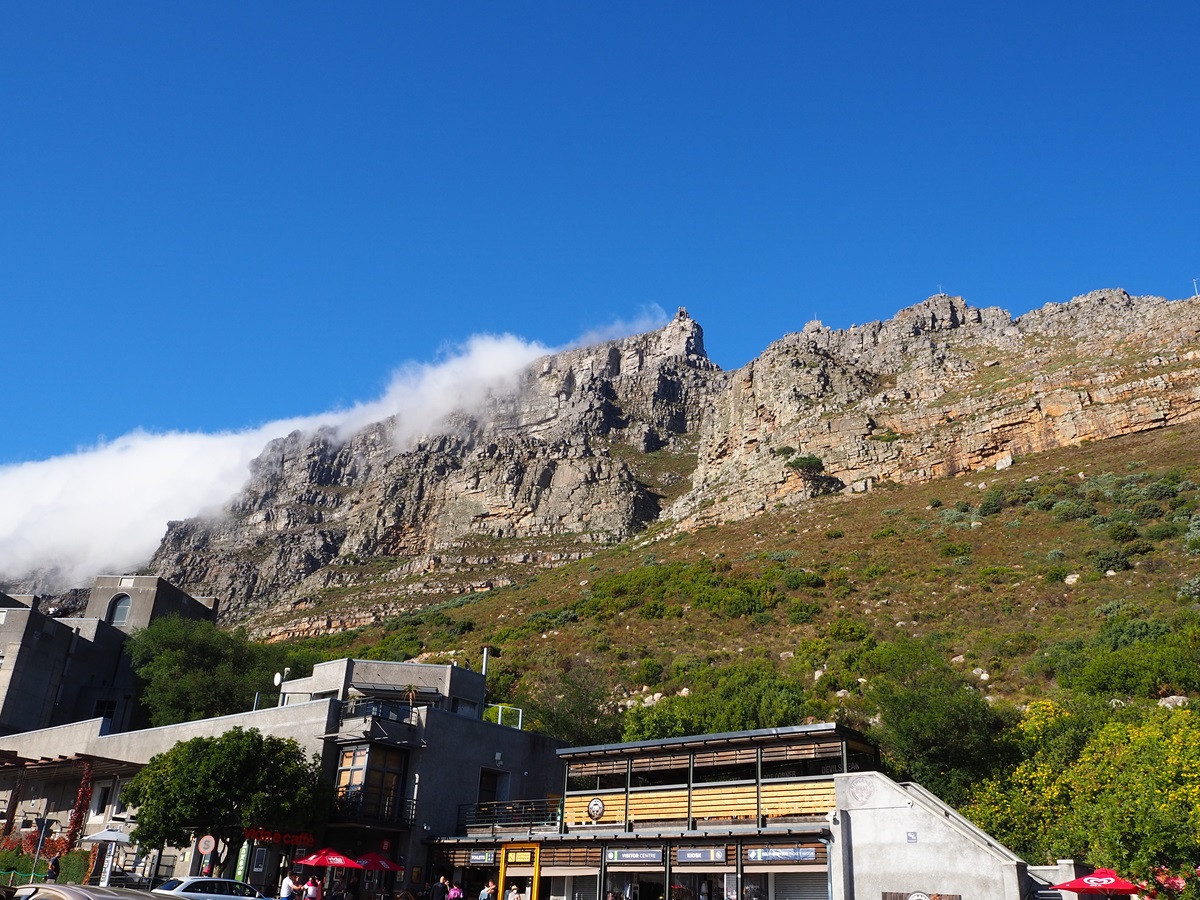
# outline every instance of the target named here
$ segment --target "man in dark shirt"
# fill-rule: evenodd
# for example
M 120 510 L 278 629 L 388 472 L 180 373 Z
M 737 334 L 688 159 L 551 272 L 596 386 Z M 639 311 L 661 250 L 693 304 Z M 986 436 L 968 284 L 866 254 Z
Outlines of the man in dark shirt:
M 432 887 L 430 894 L 430 900 L 448 900 L 449 887 L 447 877 L 443 875 L 438 880 Z

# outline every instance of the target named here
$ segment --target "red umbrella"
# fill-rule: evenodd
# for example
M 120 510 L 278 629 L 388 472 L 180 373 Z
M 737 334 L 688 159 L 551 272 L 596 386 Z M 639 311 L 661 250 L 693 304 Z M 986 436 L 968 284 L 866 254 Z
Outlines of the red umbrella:
M 369 851 L 358 856 L 356 861 L 366 870 L 375 870 L 393 872 L 405 871 L 403 866 L 374 851 Z
M 294 861 L 295 865 L 357 868 L 364 868 L 361 864 L 354 859 L 329 848 L 324 848 L 306 857 Z
M 1092 874 L 1078 877 L 1070 881 L 1051 886 L 1053 890 L 1062 890 L 1080 894 L 1125 895 L 1139 893 L 1141 888 L 1122 878 L 1113 869 L 1097 869 Z

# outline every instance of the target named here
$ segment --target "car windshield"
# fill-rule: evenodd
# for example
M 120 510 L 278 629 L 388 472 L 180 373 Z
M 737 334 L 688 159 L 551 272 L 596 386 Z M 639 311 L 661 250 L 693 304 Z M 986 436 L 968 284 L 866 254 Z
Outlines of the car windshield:
M 172 891 L 178 888 L 183 882 L 179 879 L 169 879 L 158 886 L 157 890 L 166 891 Z

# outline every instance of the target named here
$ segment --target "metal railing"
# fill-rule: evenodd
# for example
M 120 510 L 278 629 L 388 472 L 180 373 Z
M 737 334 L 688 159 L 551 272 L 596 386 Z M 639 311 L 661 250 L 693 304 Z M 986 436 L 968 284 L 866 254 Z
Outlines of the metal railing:
M 502 801 L 474 804 L 464 804 L 459 807 L 458 825 L 461 833 L 536 832 L 557 832 L 560 827 L 562 811 L 560 799 L 535 799 L 534 800 Z
M 414 708 L 406 703 L 370 698 L 363 698 L 343 702 L 340 714 L 340 721 L 358 718 L 371 718 L 411 725 L 417 725 L 417 718 Z
M 415 822 L 416 800 L 398 798 L 393 795 L 378 791 L 359 789 L 344 789 L 339 791 L 335 799 L 334 818 L 340 821 L 347 821 L 404 826 L 410 826 Z

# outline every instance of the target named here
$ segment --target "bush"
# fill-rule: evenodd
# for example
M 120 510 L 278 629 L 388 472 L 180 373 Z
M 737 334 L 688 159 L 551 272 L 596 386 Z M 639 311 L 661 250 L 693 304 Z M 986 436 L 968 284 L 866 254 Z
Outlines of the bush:
M 869 630 L 866 625 L 846 618 L 839 618 L 830 625 L 827 633 L 829 638 L 833 640 L 847 642 L 856 642 L 864 640 L 869 634 Z
M 1005 505 L 1003 491 L 996 489 L 989 489 L 986 493 L 978 509 L 980 516 L 987 516 L 996 514 L 1002 511 Z
M 959 500 L 954 505 L 954 509 L 961 513 L 966 513 L 970 511 L 971 507 L 970 503 L 964 500 Z
M 1180 587 L 1177 595 L 1180 600 L 1200 600 L 1200 575 L 1183 583 Z
M 1070 521 L 1090 518 L 1098 513 L 1095 506 L 1085 501 L 1073 500 L 1060 500 L 1053 504 L 1051 511 L 1059 521 Z
M 1182 536 L 1185 531 L 1185 526 L 1176 522 L 1159 522 L 1148 526 L 1144 532 L 1146 538 L 1155 541 L 1160 541 L 1174 538 Z
M 1142 520 L 1147 520 L 1156 519 L 1162 517 L 1164 512 L 1159 503 L 1149 500 L 1144 500 L 1136 504 L 1133 508 L 1133 512 L 1136 517 Z
M 796 625 L 805 624 L 812 621 L 821 611 L 821 606 L 814 601 L 802 600 L 794 600 L 789 604 L 787 614 L 789 624 Z
M 955 558 L 965 556 L 970 556 L 972 552 L 972 546 L 968 543 L 950 543 L 945 545 L 941 548 L 940 553 L 943 557 Z
M 789 571 L 784 576 L 783 581 L 786 588 L 793 590 L 804 588 L 820 588 L 824 587 L 826 583 L 824 578 L 820 575 L 814 572 L 802 571 Z
M 1106 572 L 1110 570 L 1119 571 L 1131 569 L 1132 565 L 1125 552 L 1118 548 L 1090 551 L 1088 555 L 1097 571 Z
M 786 465 L 790 468 L 805 474 L 813 475 L 822 473 L 824 470 L 824 465 L 820 458 L 814 455 L 805 455 L 792 458 Z
M 1114 541 L 1120 543 L 1126 543 L 1135 540 L 1140 536 L 1137 528 L 1128 522 L 1115 522 L 1108 526 L 1108 536 Z

